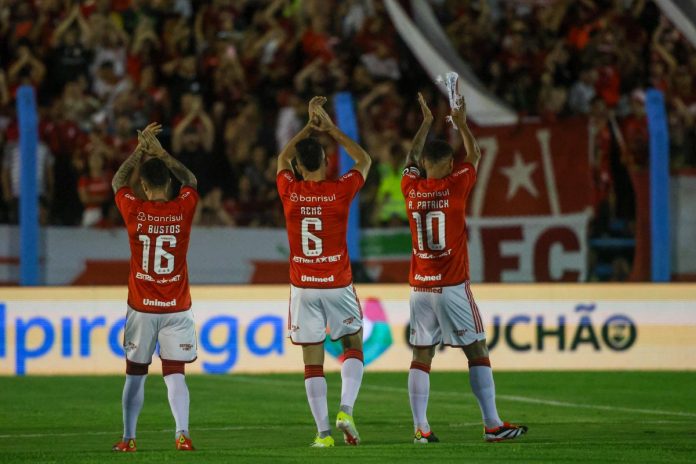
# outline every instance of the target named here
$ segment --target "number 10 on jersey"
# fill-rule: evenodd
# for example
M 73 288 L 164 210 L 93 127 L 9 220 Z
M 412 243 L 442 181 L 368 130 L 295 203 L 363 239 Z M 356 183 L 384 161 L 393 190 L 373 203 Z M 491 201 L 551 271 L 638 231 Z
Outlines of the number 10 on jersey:
M 443 211 L 430 211 L 426 213 L 414 212 L 411 213 L 415 221 L 417 232 L 417 241 L 419 251 L 424 251 L 424 240 L 427 240 L 427 246 L 430 251 L 439 251 L 444 250 L 446 246 L 445 227 L 445 215 Z M 425 238 L 424 235 L 423 225 L 425 225 Z

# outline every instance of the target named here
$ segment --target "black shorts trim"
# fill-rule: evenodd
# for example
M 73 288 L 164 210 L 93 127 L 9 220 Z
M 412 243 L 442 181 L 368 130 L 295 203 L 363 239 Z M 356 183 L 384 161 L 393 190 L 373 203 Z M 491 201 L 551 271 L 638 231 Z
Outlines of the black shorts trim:
M 127 363 L 139 366 L 148 366 L 153 363 L 152 362 L 152 361 L 149 363 L 139 363 L 129 360 L 126 356 L 126 361 Z
M 293 345 L 300 346 L 310 346 L 319 345 L 325 343 L 326 337 L 321 341 L 319 342 L 306 343 L 294 342 L 291 337 L 288 337 Z
M 197 357 L 189 361 L 178 360 L 161 358 L 160 356 L 160 360 L 162 361 L 175 362 L 181 362 L 187 364 L 189 364 L 195 362 L 197 359 Z
M 346 334 L 336 339 L 330 338 L 333 342 L 340 340 L 341 340 L 346 337 L 351 336 L 358 334 L 362 329 L 363 331 L 363 327 L 362 327 L 354 333 Z

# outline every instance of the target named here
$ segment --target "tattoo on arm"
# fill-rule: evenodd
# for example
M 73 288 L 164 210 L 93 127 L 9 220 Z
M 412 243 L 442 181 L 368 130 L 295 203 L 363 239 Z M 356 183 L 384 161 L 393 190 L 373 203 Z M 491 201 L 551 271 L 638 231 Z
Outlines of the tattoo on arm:
M 112 180 L 112 187 L 115 194 L 122 187 L 129 185 L 129 182 L 131 174 L 142 158 L 143 151 L 139 146 L 123 163 L 119 168 Z
M 194 174 L 182 163 L 167 152 L 162 158 L 166 166 L 183 186 L 189 186 L 195 189 L 197 188 L 197 180 Z

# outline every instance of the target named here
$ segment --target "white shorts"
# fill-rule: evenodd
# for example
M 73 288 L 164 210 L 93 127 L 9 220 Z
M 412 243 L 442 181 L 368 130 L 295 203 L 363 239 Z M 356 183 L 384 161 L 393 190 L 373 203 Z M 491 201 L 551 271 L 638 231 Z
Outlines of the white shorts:
M 483 322 L 467 281 L 459 285 L 433 288 L 411 287 L 410 302 L 410 341 L 411 345 L 422 347 L 436 345 L 442 342 L 446 345 L 459 347 L 468 345 L 486 338 Z
M 345 336 L 354 334 L 362 329 L 362 311 L 356 294 L 353 285 L 341 288 L 326 289 L 302 288 L 291 285 L 291 292 L 289 309 L 288 334 L 293 344 L 305 345 L 322 343 L 329 332 L 333 341 Z
M 159 355 L 162 360 L 192 362 L 197 359 L 197 347 L 195 327 L 192 310 L 173 313 L 159 314 L 140 312 L 128 306 L 123 345 L 127 359 L 132 362 L 140 364 L 150 364 L 158 341 L 159 343 Z

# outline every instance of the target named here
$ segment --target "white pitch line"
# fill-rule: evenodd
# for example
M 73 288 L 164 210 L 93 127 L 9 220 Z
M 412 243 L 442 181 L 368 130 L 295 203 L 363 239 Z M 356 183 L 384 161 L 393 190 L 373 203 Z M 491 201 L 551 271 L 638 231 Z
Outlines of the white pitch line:
M 580 409 L 623 412 L 641 414 L 684 417 L 696 417 L 696 413 L 624 407 L 560 401 L 513 395 L 499 395 L 495 396 L 501 400 L 533 404 Z M 20 434 L 0 434 L 0 438 L 30 438 L 53 437 L 65 437 L 91 435 L 118 435 L 118 432 L 110 431 L 88 431 L 84 432 L 48 433 Z M 279 380 L 264 379 L 252 376 L 235 375 L 226 378 L 231 381 L 284 386 L 297 386 L 298 382 Z M 250 430 L 280 428 L 280 426 L 260 425 L 255 427 L 245 426 L 237 426 L 202 428 L 195 429 L 202 431 L 221 431 Z M 361 389 L 384 391 L 407 394 L 407 389 L 403 388 L 375 385 L 362 385 Z M 430 396 L 461 397 L 473 396 L 470 392 L 432 391 Z M 152 430 L 146 431 L 140 431 L 140 433 L 166 433 L 170 429 L 156 431 Z M 650 421 L 642 423 L 672 423 L 677 421 Z M 551 444 L 553 443 L 533 443 L 537 445 Z M 467 426 L 467 424 L 459 424 L 459 426 Z
M 537 404 L 560 407 L 606 411 L 612 411 L 642 414 L 670 416 L 685 417 L 696 417 L 696 413 L 689 412 L 658 410 L 660 409 L 649 409 L 581 403 L 545 399 L 514 395 L 497 394 L 496 397 L 501 400 L 533 404 Z M 291 382 L 283 380 L 274 381 L 269 379 L 261 379 L 250 376 L 230 376 L 230 379 L 245 382 L 253 383 L 272 384 L 286 386 L 295 386 L 298 382 Z M 407 389 L 404 388 L 364 384 L 361 387 L 361 389 L 384 391 L 407 394 Z M 464 392 L 442 391 L 435 390 L 430 393 L 431 396 L 461 397 L 474 396 L 469 392 Z
M 549 400 L 527 397 L 512 395 L 497 395 L 497 398 L 511 401 L 552 406 L 609 411 L 613 411 L 633 413 L 657 415 L 666 415 L 684 417 L 696 417 L 696 413 L 676 411 L 669 411 L 654 409 L 632 408 L 628 407 L 601 405 L 577 403 L 553 400 Z
M 112 430 L 107 431 L 60 432 L 10 434 L 0 434 L 0 439 L 62 437 L 95 436 L 111 436 L 118 437 L 118 431 Z M 266 425 L 260 425 L 256 426 L 237 426 L 215 427 L 195 427 L 194 432 L 207 431 L 237 431 L 277 429 L 286 429 L 287 425 L 282 426 Z M 453 423 L 447 424 L 451 428 L 464 428 L 480 426 L 480 422 L 473 422 Z M 681 424 L 685 423 L 684 421 L 662 420 L 654 421 L 642 421 L 641 424 Z M 160 430 L 138 430 L 139 435 L 171 432 L 171 429 L 162 429 Z M 582 421 L 575 421 L 579 424 L 590 424 L 605 425 L 612 424 L 612 422 L 602 421 Z M 555 424 L 566 424 L 566 421 L 551 421 L 545 420 L 544 425 Z M 559 444 L 561 442 L 534 442 L 534 445 Z M 623 424 L 626 422 L 619 422 Z
M 106 435 L 111 435 L 118 438 L 119 434 L 118 430 L 102 431 L 65 432 L 57 433 L 39 433 L 17 434 L 1 434 L 0 438 L 31 438 L 54 437 L 67 437 L 91 435 L 91 436 Z M 249 426 L 237 426 L 215 427 L 197 427 L 194 431 L 240 431 L 249 430 L 286 428 L 287 426 L 261 425 L 255 427 Z M 138 430 L 138 434 L 164 433 L 173 431 L 170 429 L 164 429 L 160 430 Z
M 514 395 L 496 394 L 497 399 L 516 402 L 571 408 L 600 410 L 657 415 L 675 416 L 684 417 L 696 417 L 696 413 L 686 412 L 636 408 L 570 402 L 551 400 Z M 449 397 L 456 396 L 460 397 L 467 396 L 474 396 L 470 393 L 466 392 L 438 391 L 431 391 L 431 396 L 445 396 Z M 405 392 L 405 389 L 394 387 L 368 385 L 364 385 L 360 388 L 399 392 Z

